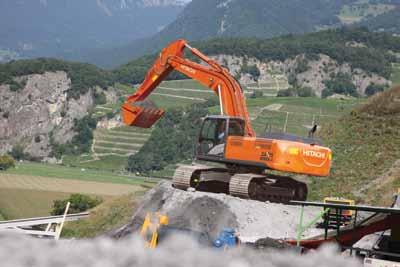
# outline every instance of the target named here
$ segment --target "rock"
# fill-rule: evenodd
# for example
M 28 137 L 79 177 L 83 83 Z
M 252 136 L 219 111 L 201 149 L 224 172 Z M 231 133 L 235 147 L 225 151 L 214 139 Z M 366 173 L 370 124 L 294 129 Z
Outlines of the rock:
M 83 95 L 78 99 L 67 99 L 67 92 L 71 87 L 71 81 L 66 72 L 60 71 L 55 72 L 46 72 L 42 74 L 35 74 L 16 78 L 26 80 L 26 86 L 22 89 L 15 92 L 11 91 L 8 85 L 0 85 L 0 101 L 1 105 L 0 118 L 0 154 L 11 150 L 14 145 L 19 144 L 24 147 L 24 152 L 29 154 L 34 157 L 39 158 L 47 157 L 51 151 L 49 134 L 53 133 L 54 140 L 58 143 L 63 144 L 71 140 L 75 133 L 72 129 L 74 123 L 74 119 L 79 119 L 88 114 L 88 110 L 93 107 L 93 99 L 91 91 Z
M 365 95 L 366 88 L 372 83 L 379 85 L 391 85 L 391 82 L 383 77 L 373 73 L 371 74 L 359 68 L 354 69 L 347 63 L 340 64 L 335 60 L 324 54 L 319 54 L 317 59 L 307 59 L 304 53 L 293 58 L 287 59 L 284 61 L 273 60 L 269 61 L 263 61 L 253 58 L 241 57 L 221 54 L 212 56 L 213 59 L 229 69 L 230 73 L 235 76 L 239 74 L 241 84 L 262 83 L 274 84 L 276 78 L 284 78 L 287 82 L 291 73 L 295 73 L 298 84 L 303 87 L 312 87 L 317 96 L 321 96 L 322 92 L 325 88 L 324 80 L 331 80 L 331 75 L 335 75 L 341 72 L 347 74 L 351 75 L 353 84 L 356 86 L 357 90 L 360 95 Z M 241 73 L 241 68 L 245 61 L 249 65 L 256 65 L 260 72 L 257 82 L 250 74 L 245 73 Z M 295 72 L 299 61 L 306 59 L 308 69 L 300 73 Z M 270 73 L 281 73 L 273 75 Z M 279 88 L 283 90 L 288 88 Z

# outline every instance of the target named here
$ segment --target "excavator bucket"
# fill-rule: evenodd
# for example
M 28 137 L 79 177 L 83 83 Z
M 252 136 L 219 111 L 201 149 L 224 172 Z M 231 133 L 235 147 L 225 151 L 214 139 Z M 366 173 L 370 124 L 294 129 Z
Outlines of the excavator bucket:
M 125 103 L 122 107 L 122 118 L 124 123 L 130 126 L 134 126 L 144 128 L 149 128 L 156 122 L 164 115 L 165 111 L 157 108 L 151 107 L 139 106 L 133 106 L 129 103 Z

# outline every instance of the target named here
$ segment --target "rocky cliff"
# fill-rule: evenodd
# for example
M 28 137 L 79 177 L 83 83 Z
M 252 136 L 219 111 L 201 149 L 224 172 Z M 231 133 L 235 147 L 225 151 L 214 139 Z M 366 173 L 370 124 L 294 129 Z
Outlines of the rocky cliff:
M 42 74 L 35 74 L 15 78 L 25 84 L 23 89 L 16 91 L 11 91 L 10 86 L 6 84 L 0 85 L 0 154 L 11 150 L 13 146 L 20 145 L 24 147 L 24 152 L 39 158 L 47 157 L 51 151 L 50 140 L 51 135 L 57 143 L 63 144 L 71 140 L 75 134 L 73 130 L 74 120 L 84 117 L 93 106 L 92 89 L 82 95 L 77 99 L 67 98 L 67 92 L 71 87 L 71 81 L 66 72 L 60 71 L 55 72 L 46 72 Z
M 365 95 L 366 88 L 371 84 L 390 86 L 391 82 L 383 77 L 373 73 L 369 73 L 359 68 L 352 69 L 348 63 L 341 64 L 328 56 L 320 53 L 317 58 L 307 59 L 305 55 L 299 55 L 294 58 L 288 59 L 284 61 L 262 61 L 255 58 L 241 57 L 221 54 L 211 57 L 229 69 L 232 75 L 239 77 L 242 84 L 256 83 L 257 82 L 261 84 L 266 83 L 274 83 L 277 76 L 283 76 L 289 81 L 290 75 L 294 75 L 299 86 L 312 88 L 317 96 L 321 96 L 322 91 L 326 88 L 324 81 L 330 80 L 331 78 L 339 73 L 349 74 L 352 79 L 352 83 L 356 86 L 357 90 L 360 95 Z M 258 78 L 242 71 L 243 65 L 256 66 L 261 74 Z M 300 67 L 301 63 L 304 66 Z

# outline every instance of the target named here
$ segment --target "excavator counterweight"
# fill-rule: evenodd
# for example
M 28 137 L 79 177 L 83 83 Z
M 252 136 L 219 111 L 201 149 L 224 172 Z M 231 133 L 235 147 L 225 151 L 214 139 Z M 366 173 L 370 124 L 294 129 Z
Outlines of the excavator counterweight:
M 230 73 L 216 62 L 189 45 L 183 40 L 178 40 L 165 47 L 148 72 L 144 81 L 135 93 L 128 97 L 122 108 L 122 118 L 126 125 L 148 128 L 164 115 L 164 111 L 146 104 L 145 100 L 158 85 L 174 70 L 179 72 L 197 81 L 213 91 L 220 99 L 221 116 L 208 116 L 204 119 L 196 149 L 196 160 L 225 164 L 224 168 L 196 164 L 180 166 L 175 172 L 173 179 L 173 185 L 177 188 L 184 190 L 191 187 L 201 191 L 222 192 L 244 198 L 256 199 L 262 201 L 287 202 L 291 200 L 305 200 L 307 196 L 307 185 L 287 176 L 272 175 L 266 171 L 271 170 L 318 176 L 329 176 L 332 157 L 331 149 L 316 144 L 311 140 L 293 136 L 268 136 L 256 137 L 255 132 L 252 127 L 243 92 L 241 86 Z M 184 49 L 187 49 L 204 64 L 196 63 L 184 57 Z

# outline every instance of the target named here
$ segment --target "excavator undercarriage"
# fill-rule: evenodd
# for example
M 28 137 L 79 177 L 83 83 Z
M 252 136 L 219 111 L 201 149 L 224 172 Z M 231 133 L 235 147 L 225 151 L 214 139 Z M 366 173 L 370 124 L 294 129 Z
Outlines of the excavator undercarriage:
M 287 203 L 291 200 L 305 201 L 307 197 L 307 188 L 306 184 L 298 181 L 290 177 L 269 174 L 257 173 L 245 173 L 232 172 L 232 169 L 211 167 L 204 165 L 193 164 L 195 165 L 181 165 L 175 172 L 173 178 L 173 186 L 178 189 L 185 190 L 192 188 L 198 191 L 217 193 L 223 193 L 242 198 L 263 201 L 282 203 Z

